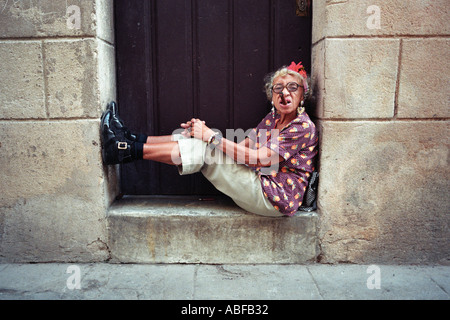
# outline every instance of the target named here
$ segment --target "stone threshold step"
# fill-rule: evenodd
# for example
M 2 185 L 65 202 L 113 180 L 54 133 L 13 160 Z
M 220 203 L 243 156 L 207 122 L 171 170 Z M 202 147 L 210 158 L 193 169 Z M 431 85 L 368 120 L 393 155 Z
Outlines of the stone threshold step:
M 215 196 L 206 198 L 187 196 L 126 196 L 120 200 L 114 202 L 107 213 L 111 262 L 122 263 L 194 263 L 217 264 L 293 264 L 314 262 L 319 254 L 319 249 L 317 232 L 318 216 L 315 212 L 309 213 L 300 213 L 293 217 L 272 218 L 264 217 L 249 213 L 239 208 L 228 198 Z

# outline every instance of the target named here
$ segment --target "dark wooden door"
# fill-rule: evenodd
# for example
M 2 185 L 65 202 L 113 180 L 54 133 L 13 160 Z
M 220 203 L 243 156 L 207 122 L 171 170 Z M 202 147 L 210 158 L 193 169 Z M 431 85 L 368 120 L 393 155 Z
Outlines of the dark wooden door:
M 263 79 L 266 74 L 279 67 L 301 60 L 309 74 L 311 50 L 311 15 L 300 17 L 296 14 L 297 0 L 163 0 L 115 1 L 115 25 L 119 114 L 133 131 L 154 135 L 169 135 L 183 122 L 195 117 L 205 120 L 208 126 L 225 132 L 226 128 L 247 130 L 257 125 L 270 109 L 263 90 Z M 215 190 L 201 174 L 179 176 L 176 168 L 170 166 L 149 161 L 140 161 L 121 166 L 121 191 L 126 194 L 217 194 Z

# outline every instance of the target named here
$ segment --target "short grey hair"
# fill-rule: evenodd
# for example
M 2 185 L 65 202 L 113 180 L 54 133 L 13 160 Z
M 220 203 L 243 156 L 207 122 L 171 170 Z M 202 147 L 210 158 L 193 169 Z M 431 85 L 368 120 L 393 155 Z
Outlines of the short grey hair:
M 267 75 L 264 80 L 265 84 L 264 85 L 266 95 L 269 101 L 271 101 L 273 96 L 272 88 L 274 80 L 279 77 L 288 76 L 286 75 L 291 75 L 297 78 L 299 81 L 303 89 L 303 92 L 305 97 L 305 99 L 308 92 L 305 90 L 305 82 L 307 88 L 307 79 L 304 79 L 304 77 L 298 73 L 292 70 L 288 69 L 288 66 L 284 66 L 279 69 Z

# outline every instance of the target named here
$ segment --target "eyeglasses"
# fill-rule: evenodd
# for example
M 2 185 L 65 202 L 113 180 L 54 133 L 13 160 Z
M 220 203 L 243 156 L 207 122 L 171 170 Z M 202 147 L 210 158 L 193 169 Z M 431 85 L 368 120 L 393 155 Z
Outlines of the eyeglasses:
M 289 92 L 295 92 L 300 86 L 298 83 L 294 82 L 289 82 L 285 86 L 281 84 L 277 84 L 273 86 L 272 87 L 272 91 L 277 94 L 281 94 L 283 91 L 285 87 L 286 87 Z

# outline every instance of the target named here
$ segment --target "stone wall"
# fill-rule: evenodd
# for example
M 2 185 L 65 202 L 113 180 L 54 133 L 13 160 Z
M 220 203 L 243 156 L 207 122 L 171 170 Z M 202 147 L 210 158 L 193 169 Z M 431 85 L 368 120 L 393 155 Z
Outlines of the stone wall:
M 315 104 L 314 114 L 318 119 L 321 135 L 319 205 L 321 217 L 320 236 L 322 254 L 319 260 L 324 263 L 448 263 L 450 259 L 449 227 L 450 197 L 449 147 L 450 91 L 450 26 L 448 22 L 450 4 L 449 0 L 413 0 L 409 1 L 351 0 L 347 1 L 319 0 L 313 2 L 313 72 L 312 76 Z
M 0 0 L 0 206 L 0 262 L 61 261 L 102 261 L 108 259 L 106 223 L 106 210 L 116 192 L 115 168 L 102 168 L 99 135 L 99 118 L 106 103 L 115 98 L 115 70 L 112 1 L 58 0 L 22 1 Z

